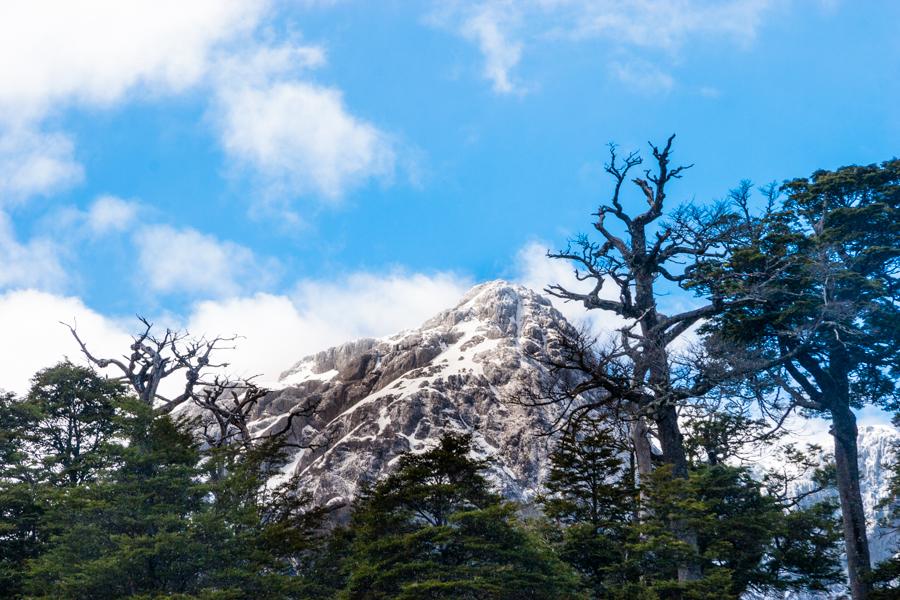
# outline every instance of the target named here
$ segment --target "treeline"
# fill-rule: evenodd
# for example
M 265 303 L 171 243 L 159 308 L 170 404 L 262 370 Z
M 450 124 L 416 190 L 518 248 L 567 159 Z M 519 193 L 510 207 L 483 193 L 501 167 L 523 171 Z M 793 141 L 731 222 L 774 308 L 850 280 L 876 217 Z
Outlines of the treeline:
M 690 477 L 680 485 L 662 474 L 638 488 L 620 437 L 600 423 L 585 422 L 566 431 L 552 457 L 546 492 L 529 508 L 502 499 L 484 476 L 489 463 L 474 458 L 470 436 L 447 434 L 430 452 L 402 455 L 389 478 L 364 487 L 352 506 L 335 511 L 313 506 L 291 478 L 277 481 L 283 453 L 277 442 L 216 447 L 197 441 L 197 420 L 154 414 L 119 385 L 84 367 L 63 363 L 37 373 L 26 398 L 4 397 L 0 403 L 2 458 L 0 587 L 3 597 L 50 598 L 656 598 L 736 598 L 748 590 L 819 590 L 842 579 L 833 506 L 825 502 L 798 509 L 754 479 L 748 469 L 704 462 L 692 463 Z M 697 528 L 706 576 L 690 585 L 677 582 L 678 556 L 690 550 L 668 533 L 671 518 L 687 520 Z
M 252 418 L 264 391 L 250 382 L 213 377 L 226 338 L 194 339 L 170 330 L 157 337 L 148 321 L 123 359 L 96 357 L 72 328 L 90 368 L 65 362 L 37 373 L 26 397 L 3 396 L 0 409 L 0 596 L 15 598 L 596 598 L 648 600 L 715 600 L 848 588 L 855 600 L 896 597 L 900 583 L 897 559 L 872 568 L 858 471 L 856 410 L 869 403 L 897 413 L 900 358 L 900 161 L 826 171 L 761 190 L 745 182 L 719 203 L 668 207 L 670 187 L 687 169 L 671 165 L 672 137 L 663 147 L 651 146 L 652 167 L 634 177 L 643 161 L 636 152 L 621 158 L 611 146 L 612 196 L 595 213 L 594 236 L 582 235 L 551 257 L 575 263 L 580 289 L 551 284 L 548 293 L 621 317 L 622 329 L 600 340 L 580 331 L 547 332 L 548 354 L 534 356 L 549 374 L 543 387 L 506 400 L 541 406 L 560 416 L 551 433 L 555 445 L 542 490 L 524 506 L 499 497 L 487 478 L 488 463 L 473 457 L 471 438 L 448 433 L 432 451 L 401 457 L 389 478 L 366 485 L 350 506 L 315 507 L 297 482 L 281 472 L 286 455 L 312 446 L 302 437 L 303 421 L 318 409 L 313 397 L 262 429 Z M 832 422 L 833 462 L 820 463 L 820 448 L 800 449 L 784 441 L 784 424 L 793 418 L 816 416 Z M 177 395 L 163 395 L 164 383 L 184 379 Z M 120 379 L 101 378 L 93 368 L 118 370 Z M 757 460 L 763 454 L 779 468 L 768 471 Z M 885 501 L 897 518 L 896 497 Z M 836 487 L 837 502 L 821 491 Z M 624 199 L 633 184 L 637 201 Z

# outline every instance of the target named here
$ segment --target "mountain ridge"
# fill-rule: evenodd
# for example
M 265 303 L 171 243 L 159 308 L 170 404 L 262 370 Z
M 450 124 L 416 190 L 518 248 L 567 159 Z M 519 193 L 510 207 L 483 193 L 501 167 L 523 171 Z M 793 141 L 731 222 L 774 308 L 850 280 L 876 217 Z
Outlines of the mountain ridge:
M 524 390 L 536 390 L 546 374 L 538 359 L 554 352 L 554 332 L 573 332 L 573 328 L 547 298 L 523 286 L 497 279 L 474 287 L 456 305 L 425 321 L 421 326 L 381 338 L 360 338 L 304 357 L 280 375 L 279 388 L 266 396 L 252 425 L 257 432 L 280 425 L 291 409 L 312 396 L 318 401 L 318 414 L 296 421 L 290 441 L 316 447 L 297 451 L 285 469 L 285 475 L 297 474 L 316 500 L 325 504 L 345 503 L 351 500 L 361 482 L 384 476 L 401 452 L 424 452 L 445 430 L 472 432 L 477 456 L 492 459 L 489 477 L 508 498 L 528 502 L 539 491 L 547 466 L 551 440 L 539 434 L 559 415 L 556 407 L 531 407 L 509 401 Z M 864 498 L 874 561 L 888 557 L 897 541 L 876 523 L 882 515 L 876 504 L 886 493 L 890 475 L 887 468 L 894 455 L 893 445 L 900 437 L 895 428 L 885 425 L 860 425 L 860 465 Z

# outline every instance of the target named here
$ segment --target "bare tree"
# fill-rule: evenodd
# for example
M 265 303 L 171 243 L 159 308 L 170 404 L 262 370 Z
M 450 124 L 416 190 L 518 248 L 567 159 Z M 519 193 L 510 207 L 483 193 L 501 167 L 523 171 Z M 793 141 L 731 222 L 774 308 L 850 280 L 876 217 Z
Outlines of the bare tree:
M 104 358 L 94 355 L 79 335 L 75 326 L 63 323 L 70 331 L 89 363 L 101 369 L 113 367 L 121 373 L 116 379 L 127 385 L 157 415 L 169 414 L 189 402 L 200 410 L 199 426 L 202 437 L 209 446 L 216 447 L 237 443 L 246 446 L 282 437 L 292 429 L 296 419 L 312 417 L 319 402 L 314 396 L 294 408 L 275 428 L 252 431 L 251 422 L 260 402 L 270 391 L 255 384 L 254 378 L 231 379 L 220 375 L 221 371 L 230 365 L 226 362 L 218 362 L 217 356 L 220 351 L 233 349 L 238 336 L 192 337 L 186 332 L 167 328 L 160 337 L 153 332 L 153 324 L 144 317 L 138 317 L 142 327 L 138 334 L 134 335 L 129 354 L 118 358 Z M 179 384 L 177 394 L 166 394 L 160 389 L 164 381 L 179 374 L 183 374 L 183 383 Z M 302 446 L 281 441 L 282 445 Z
M 672 287 L 686 285 L 707 261 L 723 257 L 738 220 L 725 201 L 703 208 L 688 203 L 664 216 L 668 185 L 691 166 L 671 167 L 673 134 L 662 149 L 650 143 L 655 168 L 644 170 L 644 176 L 631 178 L 647 207 L 636 215 L 626 211 L 621 195 L 630 173 L 644 161 L 636 151 L 620 159 L 613 144 L 610 148 L 610 160 L 605 169 L 614 180 L 612 198 L 595 213 L 594 229 L 600 234 L 600 241 L 592 241 L 587 235 L 578 236 L 564 251 L 547 253 L 549 257 L 574 262 L 576 279 L 592 284 L 590 291 L 576 291 L 555 283 L 546 288 L 547 293 L 564 300 L 581 302 L 587 310 L 608 311 L 626 320 L 617 338 L 601 349 L 581 335 L 562 340 L 556 366 L 559 372 L 574 370 L 588 374 L 579 387 L 561 392 L 569 398 L 575 413 L 597 409 L 597 402 L 583 402 L 585 390 L 601 390 L 602 403 L 624 413 L 631 422 L 631 439 L 635 450 L 639 474 L 645 476 L 654 468 L 650 437 L 655 435 L 661 448 L 661 462 L 670 465 L 674 477 L 688 477 L 688 465 L 678 412 L 679 406 L 716 388 L 724 367 L 716 356 L 697 357 L 687 370 L 674 361 L 673 344 L 693 326 L 722 310 L 722 299 L 713 297 L 699 307 L 668 315 L 659 308 L 660 280 L 668 281 Z M 675 523 L 672 530 L 679 539 L 696 549 L 696 534 L 683 523 Z M 679 568 L 679 580 L 691 580 L 701 577 L 698 566 L 683 563 Z
M 265 388 L 259 387 L 253 382 L 253 378 L 237 381 L 215 376 L 212 382 L 204 386 L 192 399 L 193 403 L 201 409 L 200 428 L 204 440 L 210 447 L 220 447 L 235 443 L 248 446 L 257 441 L 279 439 L 281 447 L 311 448 L 317 444 L 300 444 L 287 442 L 281 438 L 293 429 L 295 419 L 309 419 L 316 413 L 320 399 L 317 395 L 311 396 L 290 411 L 286 416 L 270 426 L 253 428 L 251 421 L 259 403 L 270 391 Z

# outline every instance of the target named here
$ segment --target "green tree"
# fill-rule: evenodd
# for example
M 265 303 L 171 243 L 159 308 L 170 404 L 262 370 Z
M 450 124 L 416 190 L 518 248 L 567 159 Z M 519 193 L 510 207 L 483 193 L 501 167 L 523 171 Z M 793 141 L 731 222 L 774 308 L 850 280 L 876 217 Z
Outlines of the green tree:
M 715 330 L 763 362 L 777 365 L 768 371 L 770 383 L 788 393 L 787 411 L 796 407 L 831 421 L 838 488 L 851 590 L 854 600 L 868 597 L 870 561 L 864 511 L 859 484 L 856 417 L 853 411 L 868 403 L 895 408 L 900 397 L 896 376 L 900 361 L 900 301 L 897 275 L 900 268 L 900 161 L 893 160 L 877 165 L 844 167 L 833 171 L 816 171 L 811 177 L 792 180 L 782 186 L 785 197 L 778 203 L 772 189 L 769 209 L 759 219 L 746 212 L 749 225 L 744 245 L 727 260 L 700 274 L 705 284 L 724 298 L 753 297 L 755 301 L 731 305 L 714 320 Z M 735 195 L 744 208 L 749 207 L 747 184 Z
M 690 449 L 689 478 L 674 478 L 661 467 L 646 477 L 638 490 L 626 443 L 602 422 L 583 419 L 564 433 L 550 457 L 547 492 L 541 499 L 545 514 L 563 527 L 557 534 L 551 528 L 548 537 L 558 543 L 561 557 L 583 574 L 596 598 L 699 599 L 737 599 L 749 592 L 760 594 L 794 591 L 821 591 L 842 580 L 837 544 L 839 537 L 834 506 L 826 502 L 797 506 L 808 495 L 788 497 L 783 490 L 792 482 L 788 475 L 774 474 L 756 479 L 748 469 L 731 465 L 755 436 L 751 432 L 761 426 L 713 412 L 688 421 L 686 447 Z M 819 462 L 789 446 L 785 451 L 784 465 L 803 476 Z M 691 526 L 698 534 L 696 547 L 679 540 L 668 525 L 675 518 Z M 678 580 L 678 566 L 686 561 L 701 565 L 704 576 L 691 582 Z
M 265 485 L 278 461 L 277 448 L 262 447 L 249 451 L 237 447 L 202 453 L 186 423 L 178 423 L 167 415 L 154 415 L 151 408 L 135 399 L 120 424 L 120 444 L 109 445 L 109 466 L 88 485 L 73 486 L 55 495 L 45 508 L 44 521 L 52 533 L 46 551 L 29 563 L 26 586 L 30 598 L 105 598 L 179 596 L 185 598 L 303 598 L 305 581 L 296 575 L 296 564 L 310 548 L 320 514 L 310 509 L 306 498 L 290 492 L 293 481 L 275 489 Z
M 402 598 L 507 599 L 580 598 L 577 576 L 556 557 L 549 546 L 518 521 L 515 505 L 504 502 L 490 490 L 484 475 L 485 461 L 469 459 L 471 436 L 448 434 L 443 437 L 436 448 L 418 455 L 406 454 L 399 459 L 396 472 L 364 492 L 354 508 L 350 530 L 353 537 L 346 587 L 340 597 L 351 599 Z
M 596 597 L 608 597 L 612 590 L 636 576 L 625 568 L 627 560 L 626 545 L 636 523 L 638 507 L 633 465 L 625 463 L 624 457 L 632 456 L 626 444 L 602 421 L 584 418 L 571 422 L 550 455 L 550 466 L 545 484 L 546 492 L 539 497 L 544 514 L 561 527 L 558 543 L 560 557 L 574 567 L 585 579 Z
M 116 430 L 116 411 L 126 397 L 124 387 L 119 383 L 97 375 L 91 368 L 79 366 L 65 361 L 54 366 L 41 370 L 32 378 L 32 385 L 20 408 L 25 414 L 26 424 L 20 432 L 31 456 L 39 458 L 43 471 L 55 481 L 70 485 L 78 485 L 92 478 L 101 467 L 104 456 L 103 446 L 110 441 Z
M 876 565 L 871 576 L 871 580 L 874 586 L 871 598 L 879 600 L 890 600 L 900 595 L 900 543 L 894 555 Z M 900 529 L 900 442 L 895 447 L 895 459 L 891 466 L 892 474 L 888 495 L 880 502 L 880 507 L 887 510 L 882 525 L 888 527 L 896 534 Z M 895 425 L 900 419 L 895 418 Z
M 106 447 L 116 432 L 115 417 L 126 396 L 121 386 L 96 374 L 93 370 L 65 361 L 36 373 L 27 396 L 21 399 L 7 393 L 0 398 L 0 543 L 0 597 L 15 597 L 20 594 L 25 562 L 38 556 L 43 550 L 51 532 L 44 521 L 45 509 L 52 498 L 68 489 L 94 479 L 106 464 Z

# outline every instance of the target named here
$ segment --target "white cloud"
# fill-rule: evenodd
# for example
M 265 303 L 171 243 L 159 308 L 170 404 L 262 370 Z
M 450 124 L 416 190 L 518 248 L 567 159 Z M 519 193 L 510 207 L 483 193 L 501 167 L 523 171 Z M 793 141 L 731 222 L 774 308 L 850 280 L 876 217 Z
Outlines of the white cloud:
M 178 292 L 213 297 L 237 295 L 251 283 L 253 288 L 265 287 L 271 282 L 274 265 L 261 263 L 248 248 L 228 241 L 221 241 L 211 236 L 190 228 L 176 229 L 162 224 L 139 229 L 135 237 L 138 253 L 139 277 L 149 290 L 164 293 Z
M 590 39 L 604 39 L 615 49 L 632 53 L 650 49 L 674 56 L 688 42 L 695 39 L 714 39 L 745 46 L 753 42 L 767 12 L 778 3 L 774 0 L 523 0 L 516 2 L 505 0 L 461 0 L 454 2 L 437 2 L 429 21 L 442 27 L 448 27 L 478 46 L 485 60 L 484 72 L 497 93 L 521 91 L 513 82 L 513 71 L 519 64 L 526 44 L 544 43 L 556 39 L 579 41 Z M 671 76 L 659 72 L 653 84 L 672 86 Z M 627 71 L 628 83 L 638 73 Z M 621 63 L 613 69 L 622 72 Z M 640 83 L 648 79 L 645 72 Z
M 19 287 L 34 287 L 53 290 L 62 290 L 69 278 L 60 261 L 60 248 L 50 239 L 39 237 L 24 243 L 18 241 L 13 227 L 7 215 L 0 211 L 0 289 Z
M 28 3 L 0 3 L 0 195 L 19 198 L 56 191 L 80 182 L 83 170 L 74 157 L 72 141 L 63 134 L 39 134 L 47 118 L 71 107 L 110 107 L 127 101 L 154 99 L 199 88 L 211 98 L 223 148 L 236 166 L 258 177 L 268 197 L 291 198 L 308 193 L 334 200 L 369 178 L 390 178 L 394 168 L 394 150 L 386 135 L 375 126 L 349 113 L 339 89 L 316 85 L 299 76 L 301 71 L 324 64 L 325 54 L 322 47 L 296 44 L 268 45 L 260 41 L 274 34 L 260 29 L 273 3 L 269 0 L 137 0 L 125 3 L 114 0 L 91 0 L 65 3 L 37 0 Z
M 556 33 L 577 39 L 603 37 L 620 44 L 661 49 L 671 51 L 676 50 L 692 37 L 717 37 L 746 44 L 754 39 L 765 14 L 775 2 L 770 0 L 537 0 L 537 5 L 554 21 Z
M 69 137 L 60 133 L 43 133 L 24 126 L 16 126 L 5 130 L 0 124 L 0 205 L 12 203 L 34 195 L 46 195 L 79 182 L 83 177 L 83 169 L 75 160 L 73 143 Z
M 315 194 L 334 201 L 339 199 L 350 189 L 371 178 L 389 178 L 394 170 L 395 154 L 388 136 L 372 124 L 356 117 L 347 110 L 341 92 L 337 89 L 297 80 L 287 80 L 248 86 L 226 87 L 221 90 L 217 119 L 223 147 L 236 164 L 259 176 L 270 194 L 277 196 L 295 197 L 306 194 Z
M 512 81 L 511 72 L 520 62 L 522 51 L 522 43 L 511 39 L 506 29 L 506 17 L 511 14 L 507 7 L 486 4 L 479 7 L 474 14 L 467 18 L 462 25 L 462 35 L 476 43 L 484 57 L 484 75 L 492 84 L 492 88 L 497 93 L 506 94 L 523 91 Z
M 238 51 L 221 58 L 215 66 L 214 79 L 218 88 L 226 93 L 230 89 L 254 86 L 265 86 L 279 78 L 290 78 L 305 70 L 321 67 L 326 64 L 326 51 L 321 46 L 303 45 L 291 43 L 275 46 L 260 46 L 254 45 L 242 52 Z
M 211 54 L 217 46 L 253 29 L 265 10 L 266 2 L 251 0 L 137 0 L 126 2 L 115 0 L 90 0 L 79 2 L 61 2 L 49 0 L 33 0 L 28 2 L 5 2 L 0 5 L 0 83 L 0 105 L 4 118 L 20 121 L 39 117 L 59 103 L 75 103 L 95 106 L 111 105 L 140 85 L 158 93 L 179 92 L 201 80 L 209 67 Z
M 126 351 L 131 341 L 126 331 L 114 321 L 89 309 L 77 298 L 60 296 L 33 290 L 19 290 L 0 295 L 0 328 L 4 333 L 5 343 L 0 346 L 0 389 L 23 393 L 27 390 L 31 376 L 39 369 L 52 365 L 67 356 L 75 362 L 84 363 L 79 349 L 68 330 L 59 321 L 76 324 L 83 339 L 90 341 L 91 347 L 98 355 L 117 356 Z
M 185 319 L 161 319 L 172 327 L 180 320 L 193 336 L 242 334 L 234 351 L 223 351 L 219 357 L 230 362 L 229 373 L 241 376 L 262 375 L 262 381 L 274 382 L 281 372 L 306 355 L 355 338 L 388 335 L 403 329 L 416 327 L 439 311 L 455 304 L 471 284 L 467 279 L 444 273 L 431 275 L 396 272 L 387 274 L 356 273 L 334 280 L 303 280 L 292 296 L 263 294 L 197 303 Z M 83 362 L 79 348 L 59 321 L 76 324 L 80 334 L 97 356 L 117 356 L 128 350 L 133 323 L 105 317 L 87 308 L 79 298 L 57 296 L 31 290 L 23 290 L 0 295 L 0 327 L 10 342 L 0 346 L 0 388 L 21 392 L 27 390 L 28 380 L 35 371 L 62 359 L 66 355 L 74 361 Z
M 87 226 L 94 235 L 103 235 L 109 233 L 127 231 L 132 225 L 137 215 L 139 208 L 138 203 L 109 195 L 105 195 L 97 198 L 91 205 L 86 214 Z
M 87 0 L 82 2 L 34 1 L 0 3 L 0 203 L 58 191 L 81 182 L 84 168 L 75 160 L 73 141 L 63 133 L 42 133 L 42 122 L 51 114 L 72 106 L 107 107 L 127 99 L 136 89 L 152 96 L 179 93 L 205 80 L 218 48 L 253 30 L 266 10 L 267 0 L 137 0 L 124 3 L 116 0 Z
M 336 281 L 306 280 L 299 282 L 291 296 L 299 306 L 307 307 L 307 313 L 322 321 L 341 323 L 348 335 L 361 336 L 379 336 L 416 326 L 442 309 L 454 305 L 472 284 L 469 279 L 446 273 L 440 273 L 435 275 L 409 274 L 399 271 L 386 275 L 356 273 Z
M 279 374 L 303 357 L 326 348 L 360 337 L 379 337 L 417 326 L 441 310 L 454 305 L 470 286 L 470 280 L 447 273 L 431 275 L 397 272 L 384 275 L 368 273 L 356 273 L 334 280 L 302 280 L 290 296 L 265 294 L 215 301 L 206 301 L 196 304 L 186 320 L 188 329 L 195 334 L 218 335 L 238 334 L 243 336 L 228 357 L 233 374 L 244 376 L 260 374 L 264 381 L 274 382 Z

